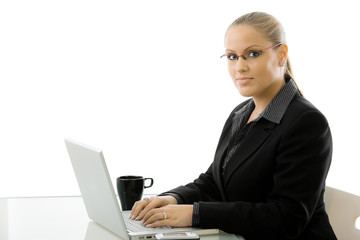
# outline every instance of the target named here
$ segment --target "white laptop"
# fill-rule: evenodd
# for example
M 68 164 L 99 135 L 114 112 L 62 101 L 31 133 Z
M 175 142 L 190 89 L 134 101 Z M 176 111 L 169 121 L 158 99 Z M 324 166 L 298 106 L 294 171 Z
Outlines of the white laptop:
M 187 231 L 196 232 L 200 235 L 218 234 L 220 230 L 216 229 L 186 228 L 172 228 L 168 227 L 160 228 L 147 228 L 141 225 L 139 221 L 129 220 L 130 211 L 121 211 L 118 198 L 116 196 L 108 171 L 102 151 L 93 147 L 91 147 L 69 139 L 65 139 L 65 143 L 69 154 L 82 196 L 89 218 L 95 222 L 119 236 L 125 240 L 136 240 L 155 239 L 155 234 L 167 232 L 182 232 Z

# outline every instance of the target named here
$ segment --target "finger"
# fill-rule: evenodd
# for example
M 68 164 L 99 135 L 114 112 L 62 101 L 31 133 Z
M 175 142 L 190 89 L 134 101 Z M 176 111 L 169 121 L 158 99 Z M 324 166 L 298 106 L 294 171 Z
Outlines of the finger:
M 163 227 L 167 226 L 171 226 L 171 222 L 168 218 L 167 220 L 164 220 L 156 221 L 150 224 L 144 225 L 149 228 Z
M 154 198 L 150 198 L 150 202 L 145 206 L 139 214 L 137 218 L 136 219 L 136 220 L 140 220 L 143 219 L 146 214 L 148 214 L 148 212 L 159 207 L 161 207 L 161 201 L 160 203 L 159 199 Z
M 149 213 L 146 213 L 142 220 L 142 224 L 145 225 L 145 224 L 148 220 L 150 218 L 154 215 L 158 213 L 159 212 L 158 210 L 160 209 L 153 209 L 149 211 L 147 212 Z
M 130 217 L 130 219 L 134 218 L 132 217 L 138 214 L 138 209 L 137 211 L 138 207 L 139 207 L 137 201 L 133 206 L 131 210 Z
M 156 226 L 157 225 L 162 224 L 165 224 L 164 222 L 168 220 L 168 217 L 165 218 L 164 212 L 159 209 L 155 210 L 157 211 L 150 211 L 149 214 L 146 215 L 143 221 L 143 225 L 148 226 L 152 226 L 150 225 L 157 223 Z M 163 223 L 158 223 L 156 222 L 161 222 Z M 161 225 L 163 226 L 165 225 Z
M 131 213 L 130 217 L 132 220 L 136 219 L 141 211 L 145 208 L 148 203 L 147 201 L 143 200 L 139 201 L 137 201 L 134 205 L 131 211 Z

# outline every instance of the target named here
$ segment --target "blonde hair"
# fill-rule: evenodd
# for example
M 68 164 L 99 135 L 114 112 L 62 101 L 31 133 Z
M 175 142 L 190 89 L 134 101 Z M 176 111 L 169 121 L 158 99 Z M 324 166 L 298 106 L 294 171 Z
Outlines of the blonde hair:
M 286 41 L 285 37 L 285 33 L 282 25 L 276 18 L 271 15 L 267 13 L 261 12 L 253 12 L 244 15 L 236 19 L 228 28 L 228 29 L 235 26 L 241 25 L 245 25 L 253 27 L 262 34 L 269 41 L 275 44 L 281 42 L 285 43 Z M 284 77 L 293 79 L 301 95 L 303 94 L 299 89 L 295 81 L 293 71 L 288 57 L 284 67 L 285 69 Z

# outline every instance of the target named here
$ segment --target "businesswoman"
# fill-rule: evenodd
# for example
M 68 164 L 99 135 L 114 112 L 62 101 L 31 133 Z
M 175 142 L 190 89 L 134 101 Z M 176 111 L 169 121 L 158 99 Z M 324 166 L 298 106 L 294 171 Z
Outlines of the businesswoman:
M 266 13 L 254 12 L 245 15 L 235 20 L 229 27 L 225 36 L 225 53 L 222 57 L 227 58 L 230 76 L 241 95 L 250 98 L 236 107 L 230 114 L 224 126 L 211 166 L 193 182 L 169 191 L 158 196 L 136 202 L 133 207 L 131 218 L 142 221 L 145 226 L 154 227 L 167 225 L 174 226 L 196 226 L 204 228 L 218 228 L 227 232 L 241 235 L 247 239 L 337 239 L 328 220 L 323 200 L 326 179 L 332 156 L 332 139 L 328 123 L 323 114 L 304 98 L 295 83 L 288 57 L 288 50 L 282 26 L 275 18 Z

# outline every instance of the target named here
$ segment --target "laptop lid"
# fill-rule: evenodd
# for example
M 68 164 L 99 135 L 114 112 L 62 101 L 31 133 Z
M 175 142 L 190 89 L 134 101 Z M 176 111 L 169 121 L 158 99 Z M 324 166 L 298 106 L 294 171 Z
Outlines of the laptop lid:
M 122 215 L 120 209 L 104 158 L 101 150 L 80 143 L 70 139 L 66 139 L 65 142 L 77 180 L 87 212 L 89 218 L 116 234 L 125 240 L 129 240 L 129 238 L 124 220 Z

